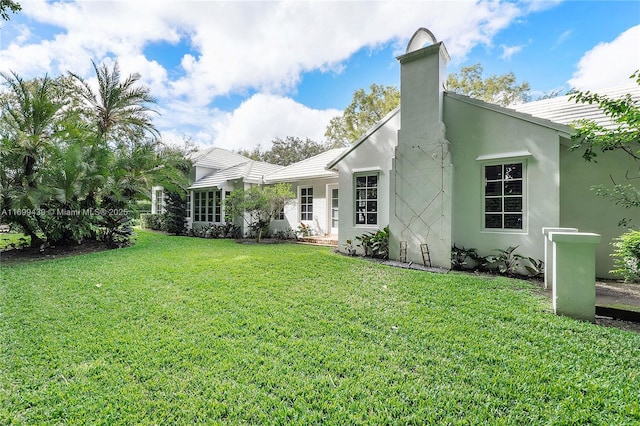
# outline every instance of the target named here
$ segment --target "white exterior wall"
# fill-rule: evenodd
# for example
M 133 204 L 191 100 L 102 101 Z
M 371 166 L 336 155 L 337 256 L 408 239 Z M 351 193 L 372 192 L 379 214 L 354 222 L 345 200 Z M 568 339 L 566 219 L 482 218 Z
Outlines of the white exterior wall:
M 576 227 L 581 232 L 588 232 L 601 234 L 601 242 L 596 245 L 596 276 L 609 278 L 613 276 L 609 272 L 613 266 L 613 260 L 610 255 L 613 251 L 611 244 L 615 238 L 627 231 L 627 227 L 617 225 L 623 219 L 630 220 L 629 225 L 637 227 L 640 223 L 640 210 L 636 208 L 628 209 L 615 205 L 610 198 L 599 196 L 591 188 L 596 185 L 603 185 L 609 188 L 613 186 L 611 178 L 620 184 L 627 184 L 627 179 L 625 175 L 627 171 L 637 171 L 637 162 L 633 161 L 628 155 L 617 151 L 598 153 L 597 163 L 585 161 L 582 157 L 582 150 L 571 152 L 566 145 L 562 145 L 560 155 L 561 164 L 560 219 L 560 227 Z
M 339 232 L 339 249 L 343 251 L 347 240 L 354 241 L 355 237 L 368 232 L 374 232 L 389 225 L 389 206 L 390 176 L 395 148 L 397 144 L 397 133 L 400 126 L 400 114 L 399 111 L 337 164 L 339 172 L 339 203 L 340 209 Z M 374 226 L 360 225 L 355 225 L 355 213 L 354 172 L 376 171 L 379 173 L 378 190 L 378 224 Z
M 291 230 L 296 232 L 300 223 L 311 226 L 315 235 L 323 236 L 330 234 L 329 223 L 329 204 L 330 200 L 327 199 L 327 185 L 338 183 L 338 179 L 314 179 L 310 180 L 303 180 L 291 183 L 291 188 L 296 197 L 294 200 L 285 207 L 285 220 L 274 220 L 270 227 L 271 232 Z M 302 221 L 300 217 L 300 188 L 309 187 L 313 188 L 313 220 L 309 220 Z
M 556 227 L 560 225 L 560 181 L 559 136 L 557 131 L 447 96 L 444 102 L 444 117 L 453 160 L 453 208 L 452 243 L 467 248 L 476 248 L 480 255 L 495 254 L 494 249 L 505 249 L 510 246 L 519 246 L 517 253 L 542 260 L 544 253 L 544 240 L 541 227 Z M 531 156 L 521 159 L 526 162 L 525 187 L 525 209 L 527 213 L 525 229 L 508 231 L 494 230 L 483 230 L 483 184 L 482 177 L 484 162 L 476 159 L 480 156 L 491 156 L 524 151 L 530 152 Z M 509 162 L 511 158 L 496 160 L 503 163 Z M 576 226 L 566 222 L 565 226 Z

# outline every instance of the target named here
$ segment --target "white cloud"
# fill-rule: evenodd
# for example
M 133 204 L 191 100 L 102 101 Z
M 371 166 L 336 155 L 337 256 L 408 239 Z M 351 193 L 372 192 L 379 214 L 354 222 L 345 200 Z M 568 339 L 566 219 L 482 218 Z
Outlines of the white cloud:
M 500 58 L 506 60 L 510 59 L 513 55 L 519 52 L 523 49 L 524 45 L 512 46 L 501 45 L 502 51 Z
M 304 72 L 313 71 L 340 73 L 349 57 L 362 48 L 374 48 L 391 43 L 403 49 L 415 29 L 425 26 L 445 42 L 454 62 L 462 62 L 471 49 L 479 44 L 490 45 L 495 34 L 526 13 L 555 4 L 501 2 L 490 0 L 445 2 L 385 1 L 310 2 L 282 1 L 261 2 L 144 0 L 74 1 L 21 0 L 22 12 L 28 30 L 10 40 L 7 48 L 0 48 L 0 65 L 27 77 L 45 74 L 56 75 L 71 70 L 86 78 L 92 78 L 91 60 L 100 63 L 118 58 L 123 76 L 137 71 L 161 103 L 157 107 L 163 114 L 157 121 L 158 128 L 168 137 L 192 136 L 197 142 L 235 148 L 268 145 L 274 137 L 297 136 L 321 140 L 328 120 L 340 112 L 312 110 L 286 97 L 295 92 Z M 178 61 L 181 72 L 176 75 L 166 68 L 161 59 L 145 56 L 145 49 L 150 43 L 181 43 L 192 47 Z M 217 96 L 257 93 L 230 114 L 212 109 Z M 38 25 L 47 25 L 47 35 L 35 36 Z
M 593 90 L 602 88 L 613 87 L 630 83 L 629 77 L 635 70 L 640 69 L 640 24 L 620 34 L 616 39 L 609 43 L 600 43 L 583 55 L 578 64 L 573 76 L 568 82 L 570 86 L 580 90 Z
M 242 148 L 249 149 L 259 145 L 265 148 L 270 148 L 271 141 L 277 138 L 283 139 L 287 136 L 291 136 L 311 139 L 319 142 L 324 140 L 324 133 L 331 118 L 341 114 L 341 111 L 331 109 L 327 110 L 313 110 L 288 98 L 265 94 L 256 94 L 241 104 L 236 110 L 221 117 L 210 125 L 211 134 L 215 135 L 213 140 L 209 142 L 219 147 L 230 149 L 237 149 Z

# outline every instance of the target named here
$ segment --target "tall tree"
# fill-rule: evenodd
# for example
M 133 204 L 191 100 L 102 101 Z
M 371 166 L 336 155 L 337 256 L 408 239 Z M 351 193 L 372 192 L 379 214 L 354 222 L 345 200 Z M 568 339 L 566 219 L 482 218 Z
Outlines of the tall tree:
M 52 148 L 52 143 L 62 118 L 63 103 L 57 95 L 56 82 L 47 76 L 27 82 L 16 73 L 4 74 L 2 76 L 9 91 L 2 98 L 0 109 L 0 125 L 3 135 L 0 148 L 0 161 L 2 172 L 0 184 L 1 198 L 0 207 L 14 213 L 3 217 L 4 221 L 19 224 L 31 238 L 32 245 L 40 244 L 41 240 L 39 236 L 41 216 L 34 214 L 16 214 L 20 212 L 30 212 L 39 211 L 44 197 L 40 187 L 45 160 Z
M 302 139 L 297 137 L 287 136 L 284 140 L 277 138 L 273 140 L 271 149 L 264 151 L 258 146 L 252 150 L 243 150 L 237 151 L 242 155 L 257 161 L 261 161 L 286 166 L 320 154 L 328 149 L 327 145 L 314 141 L 308 138 Z
M 98 83 L 97 93 L 89 83 L 76 74 L 70 72 L 74 89 L 84 103 L 84 111 L 87 117 L 93 124 L 100 138 L 119 147 L 143 139 L 149 134 L 154 137 L 159 136 L 159 132 L 155 127 L 149 114 L 157 112 L 148 106 L 157 102 L 150 94 L 150 90 L 146 87 L 138 84 L 141 77 L 138 73 L 131 74 L 122 81 L 117 60 L 116 60 L 111 71 L 105 63 L 98 67 L 92 60 Z
M 530 99 L 530 87 L 528 83 L 524 82 L 520 84 L 516 84 L 516 78 L 513 72 L 501 75 L 492 75 L 483 79 L 483 67 L 480 63 L 467 67 L 462 67 L 459 74 L 455 73 L 449 74 L 446 83 L 447 89 L 453 92 L 465 95 L 488 102 L 494 103 L 505 106 L 526 102 Z
M 325 133 L 328 144 L 332 147 L 344 147 L 356 141 L 370 128 L 381 119 L 389 112 L 398 106 L 400 102 L 400 93 L 397 87 L 372 84 L 368 93 L 363 89 L 359 89 L 354 92 L 352 101 L 344 111 L 342 115 L 331 119 Z
M 8 21 L 10 12 L 15 13 L 21 10 L 20 4 L 12 0 L 0 0 L 0 16 L 3 20 Z
M 572 137 L 573 142 L 572 149 L 584 149 L 582 155 L 585 160 L 595 162 L 599 152 L 616 151 L 621 151 L 636 161 L 640 161 L 640 101 L 627 94 L 621 98 L 614 99 L 587 91 L 574 93 L 570 98 L 579 103 L 597 104 L 601 110 L 609 117 L 613 125 L 605 126 L 590 120 L 580 120 L 575 127 L 577 131 Z M 627 208 L 635 208 L 640 207 L 640 188 L 637 183 L 640 178 L 640 174 L 638 170 L 627 172 L 628 182 L 613 182 L 613 188 L 607 188 L 602 185 L 595 188 L 599 195 L 610 197 L 614 202 Z M 630 76 L 640 86 L 640 69 Z

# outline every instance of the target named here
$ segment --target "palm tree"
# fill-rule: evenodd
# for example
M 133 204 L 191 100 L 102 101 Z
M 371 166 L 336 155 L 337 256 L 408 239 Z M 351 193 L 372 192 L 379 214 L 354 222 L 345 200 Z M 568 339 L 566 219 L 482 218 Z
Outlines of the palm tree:
M 146 87 L 137 85 L 141 75 L 135 73 L 130 75 L 122 82 L 117 59 L 110 71 L 105 63 L 98 67 L 92 60 L 98 83 L 97 93 L 83 78 L 73 73 L 69 73 L 75 90 L 85 105 L 85 114 L 96 128 L 98 137 L 108 143 L 115 143 L 116 147 L 130 142 L 137 142 L 144 138 L 147 133 L 155 137 L 159 136 L 159 132 L 152 123 L 149 113 L 156 112 L 147 106 L 156 102 Z
M 56 137 L 59 124 L 62 118 L 64 104 L 60 100 L 56 81 L 47 76 L 30 81 L 24 81 L 17 73 L 0 73 L 9 90 L 5 93 L 0 102 L 0 125 L 4 134 L 0 146 L 0 164 L 3 170 L 1 194 L 2 204 L 15 211 L 34 210 L 39 209 L 42 196 L 39 186 L 42 171 L 45 160 L 52 146 L 52 139 Z M 4 219 L 20 225 L 31 238 L 32 245 L 38 245 L 42 240 L 38 237 L 40 217 L 14 214 Z

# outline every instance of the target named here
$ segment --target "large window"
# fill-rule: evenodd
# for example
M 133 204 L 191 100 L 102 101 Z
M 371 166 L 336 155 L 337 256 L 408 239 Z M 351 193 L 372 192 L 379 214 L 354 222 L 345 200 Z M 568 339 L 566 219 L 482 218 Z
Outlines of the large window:
M 526 219 L 525 214 L 525 162 L 511 162 L 509 163 L 488 165 L 484 165 L 484 228 L 490 230 L 520 230 L 524 229 Z
M 355 175 L 355 223 L 358 225 L 377 225 L 378 221 L 378 173 Z
M 300 189 L 300 220 L 305 221 L 309 221 L 313 220 L 313 187 L 304 187 Z
M 222 214 L 222 192 L 221 190 L 217 190 L 216 192 L 215 190 L 215 220 L 216 224 L 221 222 Z
M 155 203 L 154 210 L 156 214 L 160 214 L 164 213 L 164 193 L 163 189 L 158 189 L 156 190 L 155 191 Z
M 187 217 L 190 218 L 191 218 L 191 194 L 189 191 L 186 196 L 186 203 Z
M 212 191 L 208 191 L 206 192 L 194 192 L 193 202 L 194 216 L 194 222 L 214 222 L 214 217 L 216 202 L 216 192 Z M 216 213 L 215 217 L 219 219 Z

